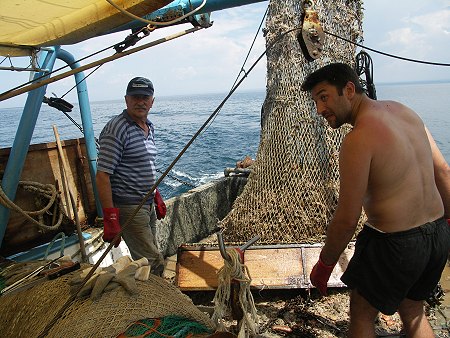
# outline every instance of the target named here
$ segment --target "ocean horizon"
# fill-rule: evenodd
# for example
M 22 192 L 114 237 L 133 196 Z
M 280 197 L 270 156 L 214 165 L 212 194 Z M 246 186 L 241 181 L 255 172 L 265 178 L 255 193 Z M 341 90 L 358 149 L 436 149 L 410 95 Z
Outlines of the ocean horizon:
M 260 135 L 260 112 L 265 96 L 265 90 L 246 90 L 235 92 L 228 100 L 218 114 L 198 137 L 175 165 L 159 187 L 164 198 L 169 198 L 215 179 L 223 177 L 225 168 L 235 167 L 237 161 L 241 160 L 246 156 L 255 157 L 258 150 Z M 228 93 L 207 93 L 195 95 L 156 96 L 154 106 L 150 112 L 149 119 L 155 124 L 155 136 L 158 149 L 157 166 L 159 174 L 164 171 L 224 99 Z M 417 112 L 433 135 L 446 160 L 450 163 L 450 123 L 447 106 L 442 99 L 450 90 L 450 82 L 395 84 L 381 84 L 376 87 L 378 100 L 393 100 L 401 102 Z M 57 125 L 61 140 L 84 137 L 78 127 L 59 111 L 43 104 L 32 139 L 32 144 L 51 142 L 55 141 L 52 126 Z M 91 112 L 94 130 L 94 134 L 97 138 L 106 122 L 125 108 L 123 99 L 91 102 Z M 0 148 L 11 147 L 22 112 L 22 108 L 0 108 Z M 69 115 L 81 126 L 81 121 L 78 104 L 71 102 L 75 107 Z

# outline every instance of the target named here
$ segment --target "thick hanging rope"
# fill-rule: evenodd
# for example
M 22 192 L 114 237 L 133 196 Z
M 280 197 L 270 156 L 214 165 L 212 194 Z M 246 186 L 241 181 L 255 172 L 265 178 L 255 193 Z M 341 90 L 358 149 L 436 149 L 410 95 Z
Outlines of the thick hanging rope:
M 223 318 L 228 314 L 230 305 L 231 287 L 231 283 L 238 283 L 239 287 L 239 305 L 243 312 L 243 317 L 239 324 L 239 329 L 238 338 L 244 338 L 257 333 L 257 315 L 253 297 L 250 290 L 251 277 L 247 266 L 240 262 L 240 256 L 237 250 L 231 249 L 226 251 L 231 260 L 224 260 L 224 266 L 218 272 L 218 286 L 213 301 L 215 305 L 212 321 L 223 327 Z

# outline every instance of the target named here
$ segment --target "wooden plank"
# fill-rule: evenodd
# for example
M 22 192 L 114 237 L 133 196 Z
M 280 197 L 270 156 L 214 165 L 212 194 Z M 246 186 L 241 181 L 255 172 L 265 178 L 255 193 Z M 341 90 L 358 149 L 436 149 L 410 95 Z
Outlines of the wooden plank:
M 245 251 L 244 262 L 248 269 L 252 279 L 251 287 L 258 289 L 308 288 L 312 287 L 309 279 L 309 275 L 320 254 L 321 245 L 299 244 L 287 244 L 289 245 L 259 246 L 251 247 Z M 182 290 L 187 291 L 216 289 L 218 285 L 217 272 L 224 264 L 219 249 L 214 247 L 191 247 L 182 247 L 178 250 L 175 283 Z M 341 287 L 346 286 L 340 281 L 340 277 L 345 270 L 354 251 L 354 246 L 352 242 L 342 255 L 332 274 L 328 286 L 333 287 Z
M 252 279 L 251 286 L 261 289 L 264 288 L 296 288 L 302 285 L 304 281 L 301 248 L 269 248 L 263 249 L 245 250 L 244 263 L 248 268 Z
M 73 193 L 78 212 L 78 216 L 81 223 L 85 222 L 89 215 L 94 215 L 96 211 L 95 202 L 90 174 L 88 161 L 84 161 L 84 166 L 77 166 L 80 156 L 77 151 L 77 147 L 81 146 L 81 156 L 86 157 L 85 139 L 75 139 L 73 140 L 61 140 L 61 144 L 67 161 L 67 181 L 69 188 Z M 56 181 L 62 187 L 61 167 L 59 161 L 56 141 L 44 144 L 30 145 L 20 178 L 21 181 L 33 181 L 45 184 L 51 184 L 56 185 Z M 12 210 L 8 224 L 0 251 L 0 255 L 7 256 L 22 251 L 28 250 L 30 247 L 47 242 L 60 230 L 43 233 L 35 224 L 28 221 L 24 216 Z M 35 195 L 19 187 L 15 197 L 14 202 L 24 210 L 30 211 L 38 208 L 35 204 Z M 11 148 L 0 149 L 0 173 L 5 170 Z M 78 177 L 81 173 L 85 174 L 87 189 L 82 190 L 81 182 Z M 81 203 L 82 197 L 88 200 L 88 205 Z M 87 192 L 88 196 L 81 196 L 82 192 Z M 69 226 L 68 231 L 73 224 L 64 225 Z
M 211 290 L 216 289 L 218 285 L 217 274 L 218 270 L 223 266 L 223 259 L 218 250 L 203 250 L 179 250 L 177 255 L 176 276 L 176 284 L 183 290 Z

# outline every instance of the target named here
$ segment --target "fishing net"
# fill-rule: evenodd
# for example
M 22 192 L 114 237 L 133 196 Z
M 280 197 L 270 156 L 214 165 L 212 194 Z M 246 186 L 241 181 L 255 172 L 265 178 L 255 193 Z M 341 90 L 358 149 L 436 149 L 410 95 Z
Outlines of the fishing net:
M 351 41 L 360 42 L 362 38 L 362 1 L 354 0 L 341 0 L 331 1 L 321 0 L 308 2 L 317 12 L 322 28 L 326 32 L 322 55 L 314 61 L 308 62 L 302 52 L 296 36 L 301 30 L 286 32 L 300 26 L 304 1 L 295 0 L 277 1 L 272 0 L 269 4 L 269 10 L 266 22 L 267 78 L 266 96 L 262 111 L 262 130 L 258 152 L 246 185 L 242 193 L 236 200 L 230 213 L 219 224 L 224 228 L 224 238 L 230 242 L 244 242 L 257 235 L 262 236 L 258 243 L 318 242 L 322 240 L 337 203 L 339 191 L 338 154 L 342 139 L 350 129 L 348 125 L 335 130 L 331 129 L 323 118 L 317 115 L 314 103 L 309 94 L 300 90 L 301 85 L 307 75 L 321 67 L 332 62 L 344 62 L 354 66 L 355 49 L 354 45 L 327 33 L 328 32 Z
M 141 338 L 145 337 L 147 338 L 174 337 L 178 338 L 191 337 L 194 335 L 199 335 L 206 336 L 213 332 L 203 325 L 191 320 L 178 316 L 167 316 L 163 318 L 149 318 L 138 321 L 129 326 L 125 332 L 118 336 L 118 338 L 138 337 Z
M 93 301 L 88 297 L 75 299 L 53 326 L 46 337 L 116 337 L 139 320 L 150 318 L 161 318 L 169 316 L 181 317 L 176 321 L 181 333 L 182 327 L 193 332 L 212 331 L 215 326 L 208 316 L 202 312 L 194 305 L 189 297 L 181 293 L 176 287 L 159 277 L 150 274 L 148 282 L 137 281 L 138 291 L 138 296 L 130 296 L 121 286 L 109 292 L 105 292 L 98 301 Z M 74 272 L 14 294 L 1 296 L 0 309 L 1 314 L 0 329 L 1 337 L 37 337 L 51 321 L 70 296 L 70 288 L 67 282 L 72 278 Z M 171 323 L 175 324 L 175 318 L 171 317 L 163 328 Z

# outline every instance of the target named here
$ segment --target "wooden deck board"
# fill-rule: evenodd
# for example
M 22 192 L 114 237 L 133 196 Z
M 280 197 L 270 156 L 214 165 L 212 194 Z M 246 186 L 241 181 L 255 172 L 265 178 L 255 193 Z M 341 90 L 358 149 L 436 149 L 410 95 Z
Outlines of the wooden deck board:
M 244 256 L 244 263 L 247 267 L 252 278 L 251 287 L 258 289 L 311 288 L 309 277 L 312 268 L 317 261 L 322 245 L 285 244 L 287 245 L 257 246 L 246 249 Z M 216 289 L 218 285 L 217 272 L 225 264 L 218 248 L 201 246 L 181 246 L 178 251 L 177 258 L 175 283 L 181 290 L 188 291 Z M 342 273 L 346 268 L 354 250 L 353 242 L 343 253 L 333 272 L 328 285 L 332 287 L 341 287 L 346 286 L 339 280 Z

